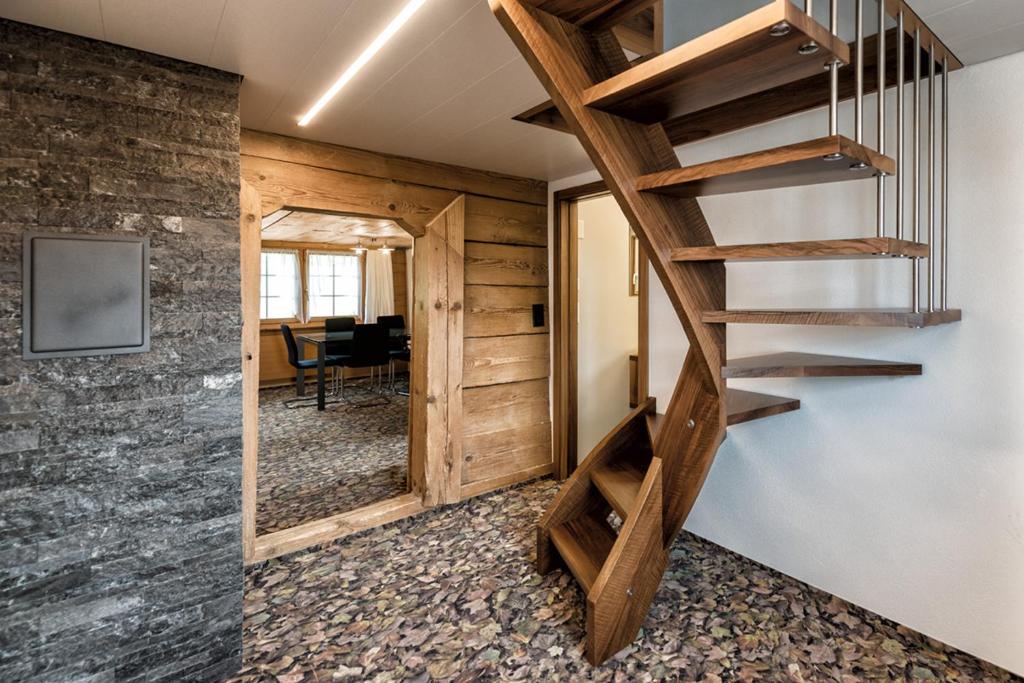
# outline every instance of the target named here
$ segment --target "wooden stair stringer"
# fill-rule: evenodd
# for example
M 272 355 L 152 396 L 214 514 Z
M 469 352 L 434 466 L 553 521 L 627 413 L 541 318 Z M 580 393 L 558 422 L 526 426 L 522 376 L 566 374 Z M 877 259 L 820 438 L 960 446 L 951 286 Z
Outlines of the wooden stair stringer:
M 722 262 L 672 262 L 673 248 L 715 246 L 712 234 L 696 199 L 637 190 L 635 181 L 642 176 L 681 168 L 662 126 L 635 122 L 585 106 L 584 91 L 628 68 L 627 60 L 611 31 L 587 31 L 536 8 L 547 0 L 490 0 L 492 10 L 521 52 L 587 152 L 635 232 L 667 294 L 691 345 L 672 400 L 662 419 L 644 485 L 654 486 L 651 470 L 658 469 L 661 485 L 658 494 L 638 495 L 604 567 L 588 595 L 588 608 L 593 598 L 594 622 L 588 617 L 587 652 L 593 663 L 600 663 L 633 640 L 655 594 L 673 540 L 697 496 L 718 447 L 724 437 L 726 424 L 725 383 L 720 374 L 725 360 L 725 326 L 702 321 L 703 311 L 725 309 L 725 268 Z M 542 571 L 550 568 L 552 551 L 548 530 L 595 505 L 591 473 L 598 463 L 630 449 L 625 440 L 650 444 L 646 413 L 654 411 L 650 402 L 637 409 L 609 435 L 565 484 L 538 527 L 538 566 Z M 629 607 L 611 623 L 596 619 L 610 603 Z M 626 578 L 638 576 L 643 571 L 644 591 Z
M 631 412 L 607 435 L 595 447 L 562 485 L 549 507 L 538 523 L 537 534 L 537 564 L 539 572 L 546 573 L 557 565 L 558 556 L 551 538 L 551 530 L 576 518 L 597 511 L 609 514 L 611 506 L 599 493 L 592 483 L 592 473 L 615 458 L 628 457 L 632 454 L 649 459 L 652 453 L 648 436 L 645 415 L 654 409 L 654 399 L 647 399 Z
M 662 544 L 662 462 L 655 457 L 651 462 L 636 497 L 633 508 L 624 521 L 616 541 L 601 571 L 587 596 L 587 658 L 593 665 L 598 665 L 632 642 L 646 617 L 650 606 L 668 562 L 668 553 Z

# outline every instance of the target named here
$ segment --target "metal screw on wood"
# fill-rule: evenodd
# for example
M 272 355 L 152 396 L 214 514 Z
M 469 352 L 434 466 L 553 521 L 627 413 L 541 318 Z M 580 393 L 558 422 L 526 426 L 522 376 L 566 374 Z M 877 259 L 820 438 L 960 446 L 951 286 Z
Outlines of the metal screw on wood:
M 626 592 L 627 597 L 633 597 L 634 593 L 634 591 L 633 587 L 629 587 Z
M 688 420 L 687 425 L 690 429 L 693 429 L 695 426 L 695 422 L 693 419 L 689 419 L 691 420 Z

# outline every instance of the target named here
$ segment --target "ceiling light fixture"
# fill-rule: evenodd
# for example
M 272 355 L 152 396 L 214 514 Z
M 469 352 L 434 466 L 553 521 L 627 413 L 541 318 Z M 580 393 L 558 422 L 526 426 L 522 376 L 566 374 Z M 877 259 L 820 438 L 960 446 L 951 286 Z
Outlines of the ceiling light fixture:
M 351 250 L 357 254 L 363 254 L 366 250 L 362 243 L 361 238 L 357 243 L 357 245 Z
M 298 122 L 298 126 L 306 126 L 369 61 L 398 31 L 427 0 L 410 0 L 401 11 L 345 71 L 341 76 L 302 117 Z
M 388 245 L 389 244 L 385 241 L 379 249 L 380 252 L 385 254 L 393 252 L 394 248 Z

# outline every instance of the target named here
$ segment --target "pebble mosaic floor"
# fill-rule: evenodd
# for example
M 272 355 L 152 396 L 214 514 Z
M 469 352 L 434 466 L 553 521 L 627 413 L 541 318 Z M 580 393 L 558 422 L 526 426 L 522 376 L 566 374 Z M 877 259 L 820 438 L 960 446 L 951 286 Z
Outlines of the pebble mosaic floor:
M 257 484 L 257 534 L 264 534 L 362 507 L 406 492 L 408 397 L 389 393 L 382 397 L 351 381 L 346 388 L 347 402 L 331 401 L 324 412 L 318 412 L 312 399 L 313 407 L 285 408 L 284 401 L 295 398 L 294 388 L 266 389 L 260 392 L 260 433 Z M 363 402 L 373 406 L 360 407 Z
M 543 480 L 434 511 L 251 568 L 246 576 L 244 667 L 231 682 L 434 681 L 520 680 L 527 681 L 838 681 L 1020 681 L 1004 671 L 684 532 L 674 546 L 670 565 L 639 641 L 600 668 L 591 667 L 583 657 L 584 599 L 573 578 L 559 570 L 542 577 L 534 571 L 534 525 L 557 489 L 555 481 Z

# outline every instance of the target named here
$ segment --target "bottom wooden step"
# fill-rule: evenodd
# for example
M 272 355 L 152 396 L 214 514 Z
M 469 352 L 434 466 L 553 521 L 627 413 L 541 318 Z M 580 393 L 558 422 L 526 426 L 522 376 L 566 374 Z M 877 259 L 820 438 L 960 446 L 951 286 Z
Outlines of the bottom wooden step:
M 800 400 L 730 388 L 727 391 L 726 399 L 728 418 L 727 425 L 734 425 L 788 412 L 797 410 L 800 406 Z
M 602 465 L 594 469 L 590 479 L 621 518 L 625 520 L 633 507 L 645 475 L 645 470 L 637 463 L 622 458 Z
M 550 533 L 551 539 L 559 553 L 587 594 L 595 582 L 616 540 L 616 534 L 606 519 L 591 514 L 587 514 L 573 519 L 552 529 Z

